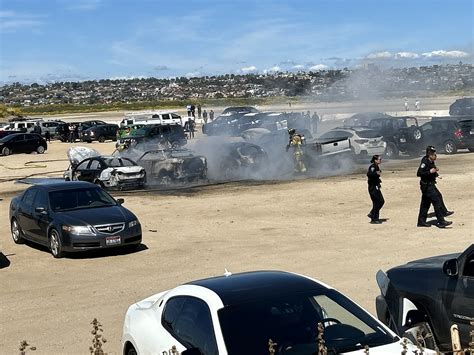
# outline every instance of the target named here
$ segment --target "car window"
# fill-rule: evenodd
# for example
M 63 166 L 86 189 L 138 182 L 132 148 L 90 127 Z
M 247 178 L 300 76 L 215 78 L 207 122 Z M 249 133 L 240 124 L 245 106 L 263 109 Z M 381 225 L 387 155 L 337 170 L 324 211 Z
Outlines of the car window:
M 380 137 L 380 135 L 377 131 L 373 130 L 365 130 L 361 131 L 358 131 L 357 133 L 359 137 L 364 138 L 375 138 Z
M 428 132 L 432 130 L 433 129 L 433 125 L 430 123 L 428 123 L 423 125 L 419 128 L 421 128 L 423 132 Z
M 87 168 L 88 163 L 89 165 L 89 161 L 85 161 L 81 162 L 77 167 L 76 170 L 86 170 Z
M 206 303 L 198 298 L 190 297 L 178 297 L 181 299 L 175 298 L 170 300 L 167 304 L 164 313 L 164 321 L 166 325 L 171 324 L 170 331 L 173 336 L 185 346 L 193 348 L 198 348 L 202 354 L 209 355 L 218 354 L 213 325 L 210 311 Z M 176 300 L 171 304 L 172 308 L 168 309 L 171 301 Z
M 50 192 L 49 195 L 50 204 L 53 211 L 57 212 L 69 210 L 89 208 L 95 208 L 115 206 L 116 204 L 115 200 L 103 190 L 97 187 L 93 187 L 91 188 L 85 188 L 69 190 L 55 191 Z
M 172 113 L 171 115 L 173 119 L 180 119 L 181 117 L 179 115 Z
M 162 117 L 162 119 L 167 120 L 169 120 L 171 118 L 170 115 L 171 114 L 163 114 Z
M 37 192 L 34 204 L 38 207 L 48 208 L 48 197 L 46 192 L 41 190 L 37 190 Z
M 179 314 L 185 301 L 185 297 L 174 297 L 167 301 L 163 312 L 162 319 L 162 323 L 172 334 L 174 331 L 173 325 Z
M 25 192 L 25 193 L 22 200 L 25 204 L 29 206 L 33 206 L 33 202 L 35 198 L 37 191 L 37 189 L 30 189 Z
M 464 268 L 463 275 L 463 276 L 470 277 L 474 277 L 474 253 L 473 253 L 467 257 Z
M 101 169 L 101 165 L 100 161 L 94 159 L 90 161 L 89 169 L 93 170 L 97 170 Z

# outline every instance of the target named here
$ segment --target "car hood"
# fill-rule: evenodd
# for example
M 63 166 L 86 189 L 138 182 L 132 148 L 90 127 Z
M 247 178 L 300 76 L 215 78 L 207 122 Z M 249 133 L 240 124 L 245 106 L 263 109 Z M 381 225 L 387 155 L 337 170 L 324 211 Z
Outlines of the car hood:
M 452 253 L 454 254 L 449 254 L 437 256 L 430 257 L 412 261 L 409 262 L 404 265 L 399 266 L 390 270 L 397 269 L 403 269 L 407 268 L 411 269 L 416 268 L 420 268 L 427 269 L 425 268 L 441 269 L 445 261 L 455 258 L 458 258 L 462 253 Z
M 81 209 L 61 212 L 57 212 L 62 218 L 63 223 L 74 225 L 96 225 L 116 223 L 127 222 L 137 218 L 132 213 L 123 207 L 119 206 L 111 206 L 109 207 L 104 207 Z

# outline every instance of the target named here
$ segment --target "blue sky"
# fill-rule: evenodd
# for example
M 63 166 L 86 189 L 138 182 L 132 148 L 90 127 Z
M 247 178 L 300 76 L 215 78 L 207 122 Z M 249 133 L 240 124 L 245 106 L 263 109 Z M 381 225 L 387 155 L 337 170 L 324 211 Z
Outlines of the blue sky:
M 37 82 L 64 80 L 80 80 L 123 77 L 149 77 L 196 76 L 232 73 L 264 72 L 294 70 L 315 70 L 327 68 L 352 67 L 366 61 L 392 66 L 426 65 L 460 61 L 473 62 L 473 0 L 276 0 L 272 1 L 216 0 L 173 1 L 141 0 L 0 0 L 0 83 L 16 81 Z

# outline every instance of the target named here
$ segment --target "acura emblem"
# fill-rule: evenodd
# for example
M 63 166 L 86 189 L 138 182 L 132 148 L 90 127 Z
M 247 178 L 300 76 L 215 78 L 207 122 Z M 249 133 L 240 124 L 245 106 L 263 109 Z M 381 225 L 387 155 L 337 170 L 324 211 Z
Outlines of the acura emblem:
M 113 231 L 113 227 L 111 226 L 110 226 L 107 228 L 109 232 L 112 232 Z

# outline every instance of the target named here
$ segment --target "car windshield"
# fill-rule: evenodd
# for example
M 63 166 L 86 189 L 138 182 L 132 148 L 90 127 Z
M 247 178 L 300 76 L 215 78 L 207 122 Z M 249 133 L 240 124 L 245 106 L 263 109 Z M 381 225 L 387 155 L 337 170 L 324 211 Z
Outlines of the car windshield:
M 130 160 L 126 158 L 107 158 L 109 159 L 104 159 L 108 167 L 129 167 L 137 165 Z
M 362 131 L 357 131 L 357 135 L 362 138 L 375 138 L 380 137 L 380 133 L 374 130 L 360 130 Z
M 50 205 L 53 211 L 58 212 L 79 209 L 115 206 L 116 204 L 114 199 L 99 187 L 92 187 L 90 188 L 86 188 L 49 192 Z
M 313 291 L 277 296 L 222 308 L 218 313 L 225 343 L 229 354 L 267 354 L 269 339 L 278 344 L 276 354 L 311 354 L 317 352 L 318 323 L 322 323 L 324 327 L 324 338 L 326 347 L 336 353 L 347 352 L 362 349 L 367 345 L 371 348 L 377 346 L 392 343 L 399 339 L 387 332 L 371 317 L 357 305 L 335 290 L 318 289 Z

